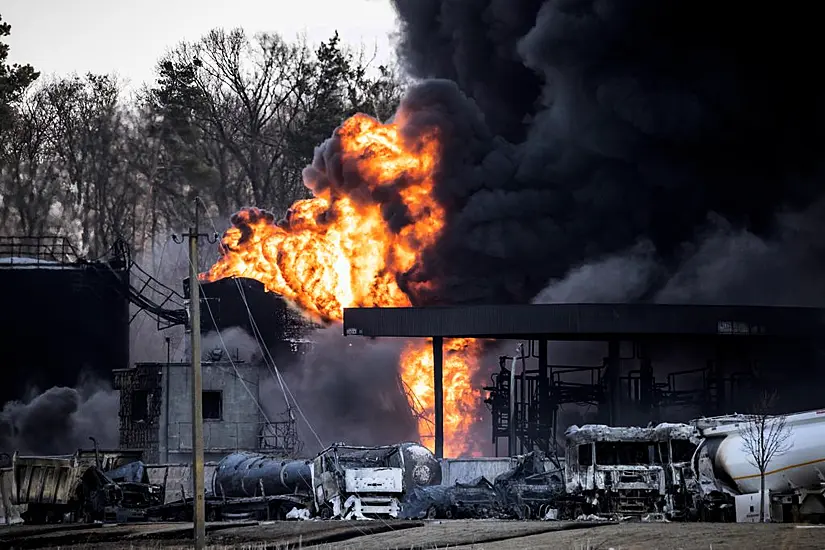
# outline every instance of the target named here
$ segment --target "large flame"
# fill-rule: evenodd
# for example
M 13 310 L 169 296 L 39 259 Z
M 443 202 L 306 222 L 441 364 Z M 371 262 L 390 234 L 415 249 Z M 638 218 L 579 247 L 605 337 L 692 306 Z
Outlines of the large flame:
M 201 279 L 212 281 L 227 277 L 245 277 L 261 281 L 268 290 L 287 298 L 312 317 L 328 321 L 341 321 L 345 307 L 410 307 L 412 300 L 399 284 L 400 277 L 416 272 L 422 253 L 435 244 L 444 226 L 444 210 L 434 197 L 434 171 L 441 155 L 437 128 L 416 131 L 414 137 L 404 135 L 405 113 L 401 110 L 392 124 L 383 124 L 365 115 L 352 116 L 336 132 L 333 142 L 340 150 L 340 179 L 347 183 L 335 185 L 328 181 L 306 181 L 320 178 L 317 172 L 305 172 L 305 183 L 314 190 L 314 198 L 295 202 L 288 214 L 286 223 L 276 223 L 272 215 L 254 208 L 244 209 L 233 217 L 233 226 L 225 232 L 221 244 L 222 256 Z M 445 454 L 450 457 L 473 451 L 466 444 L 479 396 L 469 381 L 475 367 L 477 346 L 470 340 L 447 341 L 444 366 Z M 431 352 L 429 344 L 409 344 L 402 355 L 401 375 L 413 408 L 419 415 L 419 437 L 432 448 L 433 385 Z M 393 230 L 386 220 L 388 207 L 396 209 L 402 207 L 404 223 Z M 411 294 L 416 287 L 406 287 Z
M 477 405 L 481 399 L 481 391 L 473 387 L 470 375 L 477 370 L 481 349 L 481 342 L 474 339 L 451 339 L 444 341 L 443 389 L 444 401 L 444 455 L 448 457 L 467 455 L 480 456 L 481 451 L 475 440 L 469 435 L 473 425 L 477 420 Z M 404 348 L 401 361 L 402 377 L 407 388 L 411 406 L 418 416 L 418 429 L 420 441 L 431 449 L 434 447 L 434 401 L 433 374 L 434 360 L 430 341 L 425 344 L 409 342 Z

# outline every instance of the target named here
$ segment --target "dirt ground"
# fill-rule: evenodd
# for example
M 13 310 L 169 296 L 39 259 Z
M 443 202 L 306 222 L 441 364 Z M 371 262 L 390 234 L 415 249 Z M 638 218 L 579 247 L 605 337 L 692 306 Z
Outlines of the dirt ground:
M 258 524 L 209 524 L 207 532 L 209 548 L 216 550 L 290 550 L 296 548 L 314 548 L 320 550 L 386 550 L 390 549 L 513 550 L 540 549 L 579 550 L 734 550 L 825 549 L 825 528 L 784 524 L 632 523 L 595 525 L 572 522 L 528 522 L 485 520 L 459 520 L 424 522 L 342 522 L 331 521 L 287 522 L 269 522 Z M 182 549 L 191 547 L 187 542 L 192 524 L 145 524 L 139 525 L 89 527 L 73 526 L 68 529 L 0 529 L 0 549 L 46 548 L 145 549 Z
M 324 546 L 329 549 L 356 550 L 449 548 L 453 550 L 519 550 L 536 549 L 581 550 L 735 550 L 825 549 L 825 528 L 772 524 L 763 525 L 743 524 L 624 523 L 569 529 L 578 525 L 568 524 L 501 522 L 452 522 L 441 526 L 433 525 L 396 533 L 385 533 Z M 532 529 L 545 531 L 537 534 L 526 534 Z

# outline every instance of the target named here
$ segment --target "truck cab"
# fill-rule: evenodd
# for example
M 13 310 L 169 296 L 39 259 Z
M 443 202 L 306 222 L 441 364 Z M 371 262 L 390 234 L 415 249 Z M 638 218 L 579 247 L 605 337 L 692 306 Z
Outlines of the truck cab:
M 312 481 L 315 505 L 321 517 L 349 519 L 369 519 L 373 517 L 398 517 L 401 507 L 400 503 L 405 491 L 405 461 L 401 446 L 362 447 L 334 444 L 317 455 L 312 464 Z
M 649 514 L 660 514 L 669 519 L 685 518 L 692 508 L 693 480 L 691 459 L 698 442 L 693 427 L 681 424 L 661 424 L 655 427 L 612 427 L 600 425 L 573 426 L 566 431 L 566 452 L 565 471 L 567 494 L 578 498 L 582 512 L 608 516 L 641 516 Z

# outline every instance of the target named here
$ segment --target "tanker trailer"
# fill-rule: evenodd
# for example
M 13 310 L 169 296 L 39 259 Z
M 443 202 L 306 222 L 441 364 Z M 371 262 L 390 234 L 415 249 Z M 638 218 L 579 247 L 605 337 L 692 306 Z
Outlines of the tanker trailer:
M 312 475 L 310 462 L 306 460 L 284 460 L 247 452 L 237 452 L 222 459 L 215 470 L 214 485 L 216 495 L 227 498 L 245 498 L 294 494 L 298 495 L 303 494 L 311 498 Z
M 242 499 L 265 498 L 269 500 L 282 500 L 286 507 L 297 504 L 323 516 L 363 516 L 363 514 L 394 515 L 399 499 L 403 498 L 407 488 L 441 484 L 441 465 L 429 450 L 415 442 L 381 447 L 358 447 L 336 444 L 321 452 L 314 460 L 286 460 L 242 451 L 228 456 L 219 463 L 214 475 L 215 495 L 223 499 Z
M 765 489 L 770 498 L 771 517 L 778 521 L 793 519 L 825 519 L 825 410 L 798 413 L 785 416 L 785 424 L 788 435 L 786 452 L 776 454 L 769 463 L 765 475 Z M 758 493 L 760 489 L 760 472 L 752 463 L 753 459 L 745 448 L 743 432 L 754 417 L 741 414 L 695 420 L 695 424 L 703 439 L 694 455 L 693 464 L 699 484 L 700 512 L 705 519 L 734 520 L 736 497 Z

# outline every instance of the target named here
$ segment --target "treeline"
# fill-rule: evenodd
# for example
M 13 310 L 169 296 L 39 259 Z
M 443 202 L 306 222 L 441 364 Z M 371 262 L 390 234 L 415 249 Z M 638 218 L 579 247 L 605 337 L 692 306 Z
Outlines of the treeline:
M 213 216 L 224 219 L 243 205 L 257 205 L 283 213 L 293 201 L 307 196 L 300 173 L 311 160 L 315 147 L 329 137 L 342 120 L 358 111 L 386 119 L 394 112 L 405 84 L 393 67 L 377 66 L 362 51 L 349 50 L 336 35 L 314 48 L 304 40 L 288 41 L 271 32 L 250 36 L 240 29 L 211 31 L 199 41 L 179 44 L 156 64 L 156 81 L 128 95 L 115 76 L 90 74 L 44 79 L 32 67 L 7 65 L 8 46 L 1 42 L 11 29 L 5 24 L 0 32 L 0 235 L 66 234 L 90 257 L 106 252 L 117 238 L 124 238 L 136 253 L 149 252 L 170 233 L 187 227 L 192 219 L 194 197 L 201 197 Z

